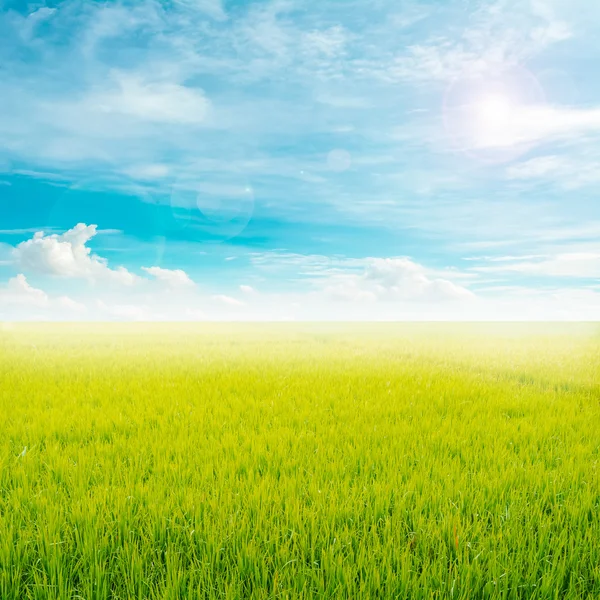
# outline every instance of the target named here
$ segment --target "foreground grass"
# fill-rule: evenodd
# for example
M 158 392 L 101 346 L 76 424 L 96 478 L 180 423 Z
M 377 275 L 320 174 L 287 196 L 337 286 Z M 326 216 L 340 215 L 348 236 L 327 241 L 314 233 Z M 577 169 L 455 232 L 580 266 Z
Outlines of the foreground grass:
M 429 598 L 600 598 L 600 334 L 595 326 L 417 325 L 341 326 L 231 326 L 32 326 L 20 325 L 0 332 L 0 599 L 33 598 Z

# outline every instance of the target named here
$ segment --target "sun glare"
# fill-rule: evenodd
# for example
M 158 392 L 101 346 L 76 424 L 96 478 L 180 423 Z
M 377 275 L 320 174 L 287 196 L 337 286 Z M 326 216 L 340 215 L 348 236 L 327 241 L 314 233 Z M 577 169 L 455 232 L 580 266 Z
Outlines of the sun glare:
M 508 122 L 514 109 L 513 103 L 507 97 L 499 95 L 494 95 L 490 94 L 481 98 L 477 103 L 477 112 L 479 119 L 483 124 L 495 126 L 504 123 Z
M 511 145 L 514 141 L 514 132 L 513 121 L 518 110 L 517 104 L 507 96 L 498 94 L 489 94 L 481 97 L 474 102 L 475 116 L 474 124 L 475 128 L 475 137 L 478 145 L 487 146 L 502 146 Z
M 546 102 L 544 92 L 536 78 L 526 69 L 519 67 L 506 67 L 494 72 L 471 76 L 467 74 L 454 80 L 446 91 L 443 104 L 444 127 L 455 149 L 485 163 L 501 163 L 513 160 L 524 153 L 529 147 L 527 140 L 527 132 L 531 127 L 531 119 L 535 117 L 532 107 L 544 106 Z

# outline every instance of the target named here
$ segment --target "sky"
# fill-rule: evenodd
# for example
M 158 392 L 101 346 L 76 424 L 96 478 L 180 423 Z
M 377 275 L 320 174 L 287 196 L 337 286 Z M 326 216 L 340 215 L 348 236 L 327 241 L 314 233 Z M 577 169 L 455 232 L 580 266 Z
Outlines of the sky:
M 586 0 L 179 0 L 27 2 L 0 0 L 0 320 L 600 320 L 600 36 L 600 4 Z

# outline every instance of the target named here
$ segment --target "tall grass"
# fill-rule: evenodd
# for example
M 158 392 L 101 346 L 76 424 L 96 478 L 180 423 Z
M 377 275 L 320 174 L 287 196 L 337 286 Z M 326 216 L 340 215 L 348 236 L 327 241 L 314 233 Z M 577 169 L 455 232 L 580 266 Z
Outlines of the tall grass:
M 600 335 L 594 326 L 441 325 L 199 325 L 195 326 L 17 325 L 0 333 L 0 592 L 2 600 L 62 598 L 355 598 L 459 599 L 496 598 L 600 598 Z

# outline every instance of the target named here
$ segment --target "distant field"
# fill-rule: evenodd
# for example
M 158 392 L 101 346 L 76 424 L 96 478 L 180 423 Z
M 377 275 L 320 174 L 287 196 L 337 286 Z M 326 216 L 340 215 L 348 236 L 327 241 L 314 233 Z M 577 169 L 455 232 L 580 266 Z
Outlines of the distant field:
M 350 598 L 463 599 L 495 598 L 600 599 L 600 330 L 597 325 L 76 325 L 0 325 L 0 599 Z

